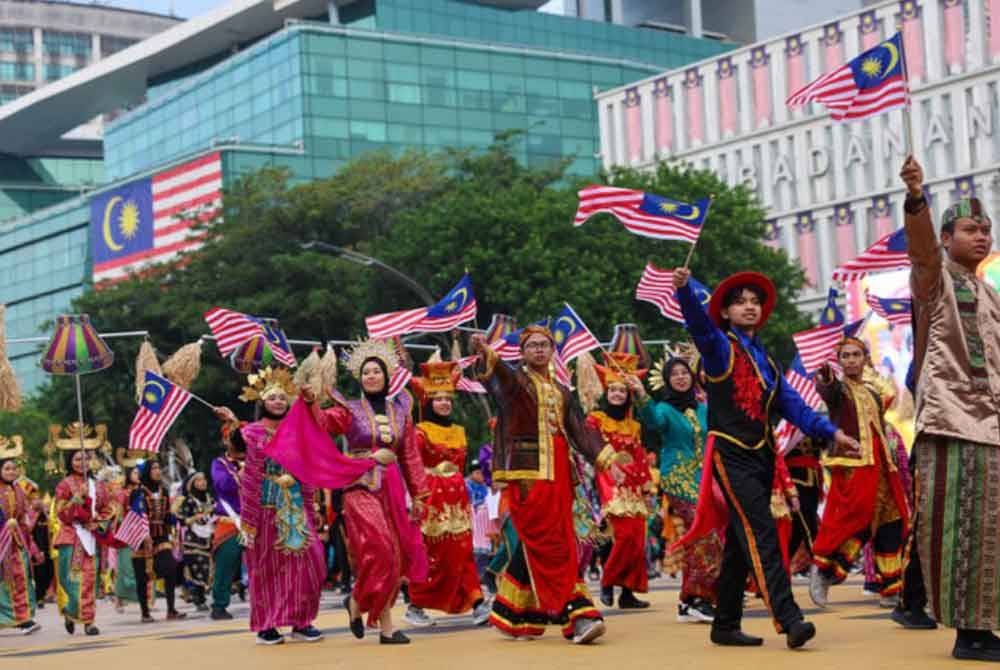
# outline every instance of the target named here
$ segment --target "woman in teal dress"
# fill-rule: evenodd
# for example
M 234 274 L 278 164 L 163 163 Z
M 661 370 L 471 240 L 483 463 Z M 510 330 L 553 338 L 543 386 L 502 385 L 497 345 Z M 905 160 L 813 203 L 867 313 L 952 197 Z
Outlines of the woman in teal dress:
M 647 430 L 655 430 L 660 439 L 661 448 L 659 459 L 661 476 L 660 485 L 668 497 L 672 514 L 680 518 L 687 529 L 693 523 L 702 473 L 707 421 L 707 406 L 697 398 L 694 374 L 685 359 L 675 357 L 668 360 L 658 372 L 649 377 L 654 390 L 663 388 L 662 399 L 652 400 L 643 388 L 638 389 L 640 419 Z M 716 584 L 722 559 L 722 539 L 711 532 L 707 537 L 685 548 L 681 563 L 683 575 L 678 613 L 678 622 L 711 622 L 714 618 L 714 605 L 716 598 Z

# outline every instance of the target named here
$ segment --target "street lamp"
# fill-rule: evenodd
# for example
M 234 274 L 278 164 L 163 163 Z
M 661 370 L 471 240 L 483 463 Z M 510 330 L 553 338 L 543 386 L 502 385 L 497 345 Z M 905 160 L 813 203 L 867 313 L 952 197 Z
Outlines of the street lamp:
M 415 292 L 427 306 L 433 306 L 436 302 L 428 290 L 411 277 L 395 268 L 384 263 L 378 259 L 358 252 L 321 241 L 313 241 L 299 244 L 303 250 L 314 250 L 340 257 L 346 260 L 363 266 L 376 268 L 391 276 Z

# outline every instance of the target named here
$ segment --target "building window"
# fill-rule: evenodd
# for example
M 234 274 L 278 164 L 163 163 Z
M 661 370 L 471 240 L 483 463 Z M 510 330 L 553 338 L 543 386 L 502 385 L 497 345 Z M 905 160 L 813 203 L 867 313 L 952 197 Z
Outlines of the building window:
M 43 31 L 43 47 L 46 54 L 50 56 L 74 56 L 79 58 L 90 59 L 92 44 L 91 36 L 86 33 L 71 33 L 52 31 Z
M 11 28 L 0 28 L 0 52 L 17 53 L 23 53 L 33 51 L 33 35 L 31 29 Z
M 33 87 L 25 86 L 19 86 L 5 85 L 0 87 L 0 104 L 4 104 L 12 101 L 19 97 L 30 93 L 33 89 Z
M 0 80 L 7 81 L 34 81 L 35 77 L 35 69 L 33 63 L 14 62 L 0 62 Z
M 45 77 L 46 81 L 55 81 L 71 74 L 79 68 L 72 65 L 57 63 L 47 63 L 45 66 Z
M 101 51 L 101 57 L 105 58 L 126 48 L 138 42 L 138 40 L 133 39 L 107 35 L 100 35 Z

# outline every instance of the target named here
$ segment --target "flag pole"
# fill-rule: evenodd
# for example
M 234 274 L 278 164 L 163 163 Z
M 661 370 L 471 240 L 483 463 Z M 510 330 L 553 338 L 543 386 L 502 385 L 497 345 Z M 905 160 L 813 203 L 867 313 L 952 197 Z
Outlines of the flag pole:
M 903 43 L 902 34 L 900 31 L 901 58 L 902 73 L 906 87 L 906 103 L 903 109 L 903 114 L 905 142 L 907 156 L 914 155 L 915 148 L 913 136 L 913 130 L 911 110 L 912 110 L 912 92 L 909 78 L 906 55 L 903 49 Z
M 684 263 L 683 268 L 688 269 L 690 263 L 698 240 L 700 237 L 700 231 L 698 237 L 692 243 Z M 714 199 L 716 194 L 709 194 L 709 209 Z M 703 226 L 707 219 L 708 211 L 707 210 L 701 224 Z

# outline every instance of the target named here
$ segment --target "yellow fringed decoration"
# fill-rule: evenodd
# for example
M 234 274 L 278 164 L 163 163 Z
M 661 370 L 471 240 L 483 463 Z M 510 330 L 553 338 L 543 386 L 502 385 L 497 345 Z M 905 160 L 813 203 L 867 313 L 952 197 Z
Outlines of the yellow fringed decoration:
M 183 346 L 174 353 L 162 366 L 164 375 L 172 382 L 188 390 L 199 374 L 201 365 L 201 353 L 202 345 L 200 340 Z
M 313 348 L 309 355 L 300 363 L 293 378 L 295 385 L 300 387 L 308 383 L 311 384 L 320 361 L 320 357 L 318 353 L 318 348 Z
M 154 349 L 150 341 L 146 338 L 140 346 L 137 356 L 135 366 L 136 370 L 135 377 L 135 396 L 137 404 L 141 402 L 141 397 L 145 384 L 145 375 L 146 371 L 150 371 L 162 377 L 163 373 Z
M 323 396 L 330 397 L 330 391 L 337 386 L 338 363 L 336 353 L 333 347 L 328 345 L 326 350 L 316 367 L 314 380 L 312 384 L 315 390 Z
M 577 391 L 581 404 L 585 411 L 590 412 L 596 407 L 603 393 L 603 387 L 596 369 L 596 361 L 588 351 L 577 357 L 576 373 L 577 377 Z
M 0 303 L 0 411 L 6 411 L 15 412 L 20 410 L 22 406 L 22 398 L 20 387 L 6 353 L 6 342 L 5 319 L 6 306 Z

